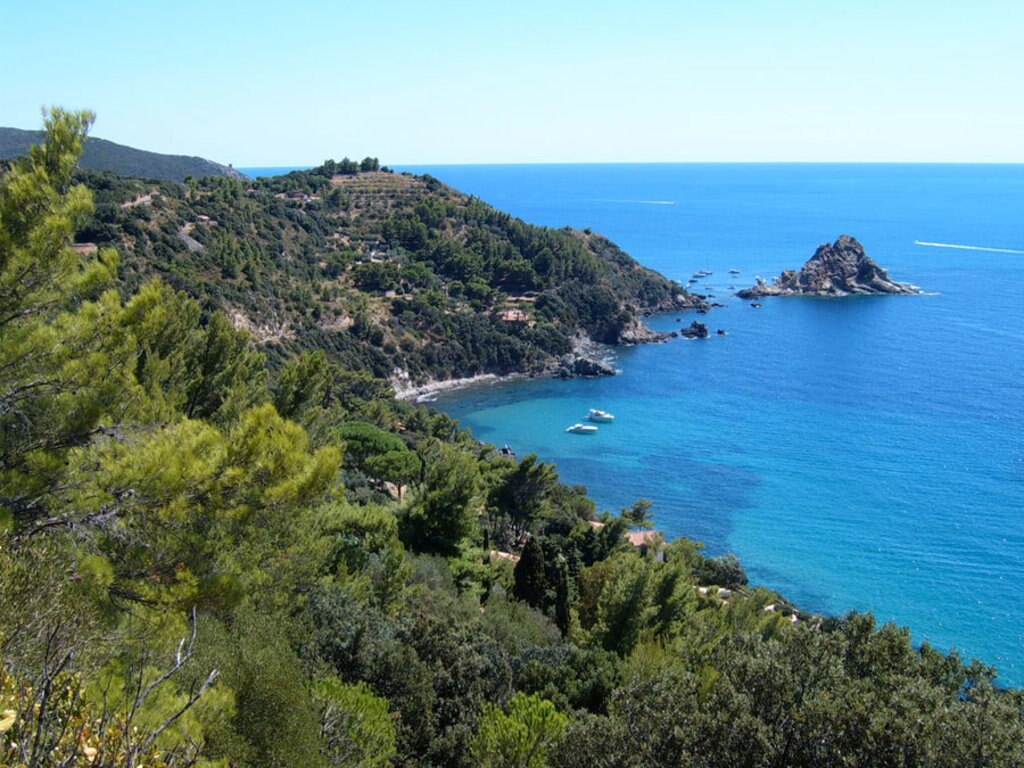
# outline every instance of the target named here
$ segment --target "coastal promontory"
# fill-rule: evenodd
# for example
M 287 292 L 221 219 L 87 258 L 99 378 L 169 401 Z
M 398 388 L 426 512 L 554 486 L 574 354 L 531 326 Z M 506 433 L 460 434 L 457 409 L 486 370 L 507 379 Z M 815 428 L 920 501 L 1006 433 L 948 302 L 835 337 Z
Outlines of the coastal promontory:
M 910 284 L 893 281 L 888 275 L 887 271 L 867 256 L 861 243 L 851 236 L 843 234 L 833 243 L 821 244 L 799 271 L 786 270 L 770 284 L 760 278 L 755 286 L 740 291 L 735 295 L 744 299 L 756 299 L 768 296 L 835 296 L 882 294 L 920 294 L 920 289 Z
M 80 252 L 114 246 L 121 254 L 124 289 L 131 291 L 153 277 L 204 301 L 252 336 L 255 344 L 278 360 L 289 350 L 319 351 L 335 364 L 367 372 L 405 394 L 427 384 L 492 375 L 598 375 L 615 369 L 595 364 L 607 356 L 604 347 L 662 341 L 668 335 L 649 329 L 643 318 L 657 312 L 707 309 L 706 300 L 638 263 L 612 241 L 589 230 L 533 226 L 427 176 L 391 172 L 372 157 L 359 162 L 343 158 L 312 169 L 254 180 L 204 176 L 187 185 L 119 176 L 105 171 L 79 171 L 78 178 L 95 192 L 96 212 L 77 234 Z
M 120 175 L 156 180 L 183 182 L 189 176 L 197 179 L 209 176 L 245 179 L 245 175 L 231 167 L 201 157 L 164 154 L 142 150 L 95 137 L 89 137 L 84 141 L 80 167 L 88 169 L 113 172 Z M 42 141 L 45 134 L 40 131 L 21 130 L 16 128 L 0 127 L 0 160 L 27 155 L 31 146 Z

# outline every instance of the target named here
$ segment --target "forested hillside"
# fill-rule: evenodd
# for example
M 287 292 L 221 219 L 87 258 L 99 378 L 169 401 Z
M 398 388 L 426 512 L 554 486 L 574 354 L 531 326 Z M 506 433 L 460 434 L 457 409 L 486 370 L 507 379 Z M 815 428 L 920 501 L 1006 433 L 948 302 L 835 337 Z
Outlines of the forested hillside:
M 1024 698 L 993 685 L 994 670 L 910 643 L 908 632 L 864 615 L 825 618 L 802 614 L 777 594 L 751 587 L 732 557 L 708 558 L 687 539 L 665 545 L 657 536 L 623 535 L 649 522 L 649 504 L 599 515 L 583 489 L 559 482 L 556 468 L 530 457 L 506 458 L 458 428 L 450 418 L 391 398 L 386 382 L 324 353 L 279 344 L 274 367 L 252 337 L 217 306 L 239 309 L 234 277 L 217 297 L 202 293 L 229 262 L 179 263 L 164 253 L 151 269 L 169 279 L 150 279 L 143 255 L 166 249 L 179 253 L 154 231 L 178 238 L 180 218 L 199 192 L 187 189 L 148 219 L 113 232 L 134 239 L 135 253 L 69 247 L 83 230 L 98 240 L 90 190 L 73 179 L 89 116 L 53 112 L 46 142 L 0 178 L 0 766 L 1015 766 L 1024 764 Z M 467 216 L 464 236 L 491 220 L 497 243 L 521 226 L 480 204 L 456 197 L 445 221 Z M 400 245 L 404 234 L 425 226 L 428 243 L 462 242 L 432 234 L 418 214 L 386 216 L 378 225 L 403 253 L 433 253 Z M 220 201 L 218 228 L 235 216 L 261 231 L 244 188 Z M 576 233 L 548 242 L 567 249 L 577 242 L 579 260 L 554 261 L 586 270 L 594 238 Z M 539 297 L 565 298 L 562 278 L 524 270 Z M 272 257 L 285 274 L 303 263 L 293 228 L 278 233 L 290 259 Z M 377 316 L 387 297 L 365 301 L 370 327 L 392 327 Z M 401 272 L 423 262 L 397 259 L 378 262 Z M 488 281 L 510 281 L 498 257 Z M 588 322 L 597 333 L 609 319 L 595 314 Z M 300 222 L 312 214 L 283 208 Z
M 109 171 L 125 176 L 137 176 L 144 179 L 158 179 L 181 182 L 189 177 L 222 176 L 241 180 L 246 176 L 228 166 L 198 157 L 187 157 L 183 155 L 164 155 L 157 152 L 149 152 L 102 139 L 87 136 L 79 163 L 82 167 L 98 171 Z M 17 128 L 0 128 L 0 160 L 25 155 L 33 144 L 38 144 L 46 137 L 41 131 L 24 131 Z
M 437 179 L 386 172 L 373 157 L 361 161 L 330 161 L 319 168 L 252 182 L 218 178 L 191 180 L 185 185 L 147 183 L 106 174 L 82 173 L 79 178 L 95 192 L 96 214 L 78 233 L 79 241 L 117 248 L 123 257 L 123 281 L 128 292 L 155 277 L 199 300 L 206 309 L 222 309 L 236 326 L 249 329 L 276 362 L 300 350 L 321 349 L 335 362 L 399 382 L 460 378 L 481 373 L 535 372 L 554 369 L 565 355 L 570 363 L 578 336 L 612 344 L 652 338 L 639 320 L 645 311 L 704 307 L 703 301 L 635 262 L 608 240 L 592 233 L 534 227 L 441 184 Z

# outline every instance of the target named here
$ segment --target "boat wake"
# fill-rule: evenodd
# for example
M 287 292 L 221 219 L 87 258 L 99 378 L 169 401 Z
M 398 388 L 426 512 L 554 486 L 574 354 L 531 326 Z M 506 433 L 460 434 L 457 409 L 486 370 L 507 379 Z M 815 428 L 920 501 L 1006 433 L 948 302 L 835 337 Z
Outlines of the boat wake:
M 664 200 L 634 200 L 610 199 L 608 200 L 601 200 L 596 202 L 614 203 L 619 204 L 650 205 L 672 206 L 676 204 L 676 201 Z
M 1024 250 L 967 245 L 929 242 L 915 240 L 913 244 L 922 246 L 974 251 L 1015 254 L 1024 255 Z

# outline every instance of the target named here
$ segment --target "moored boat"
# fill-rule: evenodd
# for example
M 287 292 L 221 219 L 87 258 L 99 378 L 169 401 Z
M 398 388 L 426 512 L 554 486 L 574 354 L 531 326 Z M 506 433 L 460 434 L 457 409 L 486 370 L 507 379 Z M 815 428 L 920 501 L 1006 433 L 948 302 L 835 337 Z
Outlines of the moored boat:
M 576 434 L 583 434 L 587 435 L 596 433 L 598 431 L 598 427 L 593 425 L 588 425 L 581 423 L 576 423 L 567 428 L 565 432 Z
M 614 421 L 614 415 L 602 410 L 592 408 L 589 411 L 587 419 L 593 422 L 610 422 Z

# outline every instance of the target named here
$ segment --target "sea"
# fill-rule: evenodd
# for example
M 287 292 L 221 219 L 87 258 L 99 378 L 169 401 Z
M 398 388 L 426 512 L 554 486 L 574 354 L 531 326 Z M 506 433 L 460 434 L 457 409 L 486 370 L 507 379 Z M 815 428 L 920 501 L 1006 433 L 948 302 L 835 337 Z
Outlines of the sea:
M 593 229 L 609 237 L 642 263 L 685 285 L 697 271 L 711 271 L 693 286 L 723 305 L 700 317 L 712 330 L 711 338 L 615 349 L 617 376 L 597 379 L 511 381 L 445 393 L 432 402 L 482 439 L 556 464 L 563 482 L 585 485 L 602 511 L 615 512 L 641 498 L 652 500 L 655 525 L 668 536 L 702 540 L 708 554 L 735 553 L 753 582 L 777 590 L 806 611 L 839 615 L 856 609 L 910 628 L 913 639 L 997 666 L 1003 686 L 1024 686 L 1024 171 L 1022 165 L 775 164 L 412 165 L 397 169 L 428 174 L 536 225 Z M 734 291 L 803 264 L 820 244 L 852 234 L 894 279 L 921 286 L 922 296 L 763 299 L 759 308 L 734 297 Z M 583 419 L 590 407 L 611 411 L 616 420 L 588 436 L 565 433 L 566 426 Z M 670 332 L 699 319 L 694 313 L 671 313 L 648 318 L 651 327 Z

